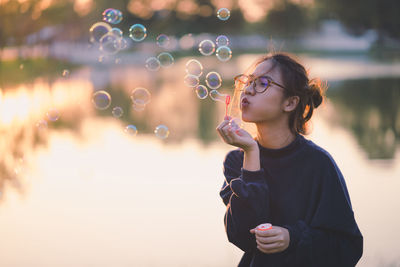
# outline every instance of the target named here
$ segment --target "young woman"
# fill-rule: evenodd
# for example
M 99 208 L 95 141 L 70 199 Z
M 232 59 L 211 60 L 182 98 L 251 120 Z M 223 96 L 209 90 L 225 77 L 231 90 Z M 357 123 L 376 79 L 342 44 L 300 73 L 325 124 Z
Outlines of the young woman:
M 242 91 L 240 99 L 242 121 L 254 123 L 257 129 L 256 139 L 243 129 L 234 129 L 229 116 L 216 128 L 223 141 L 238 148 L 229 152 L 224 160 L 224 171 L 225 179 L 220 195 L 227 208 L 225 216 L 225 224 L 228 240 L 245 252 L 238 266 L 264 267 L 271 266 L 343 267 L 356 265 L 363 253 L 363 237 L 356 223 L 345 181 L 337 165 L 329 153 L 303 136 L 306 132 L 306 126 L 314 111 L 323 101 L 323 87 L 315 80 L 309 80 L 305 68 L 290 55 L 279 53 L 265 56 L 257 61 L 247 75 L 239 75 L 235 77 L 235 86 L 239 86 Z M 272 223 L 272 229 L 263 231 L 256 227 L 265 223 Z

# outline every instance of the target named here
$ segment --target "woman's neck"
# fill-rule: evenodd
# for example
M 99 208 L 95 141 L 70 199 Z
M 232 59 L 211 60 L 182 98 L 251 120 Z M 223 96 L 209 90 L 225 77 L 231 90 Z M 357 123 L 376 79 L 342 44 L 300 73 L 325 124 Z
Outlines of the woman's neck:
M 273 126 L 265 124 L 256 124 L 257 128 L 257 140 L 261 146 L 268 148 L 275 149 L 283 148 L 293 142 L 296 136 L 293 132 L 291 132 L 287 125 Z

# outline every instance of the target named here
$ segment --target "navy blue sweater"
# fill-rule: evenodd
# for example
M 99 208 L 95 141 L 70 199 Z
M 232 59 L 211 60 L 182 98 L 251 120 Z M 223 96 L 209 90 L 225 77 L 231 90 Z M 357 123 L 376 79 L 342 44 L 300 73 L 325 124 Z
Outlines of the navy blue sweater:
M 311 141 L 298 134 L 292 143 L 282 149 L 269 149 L 259 145 L 261 169 L 257 171 L 249 171 L 242 168 L 244 154 L 239 149 L 228 152 L 224 162 L 224 171 L 225 179 L 220 195 L 227 208 L 224 219 L 227 236 L 229 241 L 245 252 L 238 266 L 243 267 L 247 266 L 256 267 L 301 266 L 314 267 L 340 267 L 355 266 L 363 254 L 363 237 L 356 223 L 345 181 L 337 165 L 329 153 Z M 280 253 L 266 254 L 258 250 L 254 235 L 248 231 L 261 223 L 268 223 L 288 229 L 290 237 L 289 247 Z

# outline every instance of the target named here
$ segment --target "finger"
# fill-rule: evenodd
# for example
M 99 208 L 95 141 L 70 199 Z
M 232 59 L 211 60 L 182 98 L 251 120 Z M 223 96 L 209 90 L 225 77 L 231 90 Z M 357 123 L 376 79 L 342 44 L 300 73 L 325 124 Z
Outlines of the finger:
M 250 233 L 255 234 L 255 229 L 254 228 L 250 230 Z
M 280 230 L 272 228 L 273 229 L 267 230 L 260 230 L 256 229 L 256 235 L 262 237 L 267 237 L 279 235 L 281 232 Z
M 262 249 L 267 250 L 276 249 L 280 247 L 280 243 L 276 242 L 275 243 L 267 244 L 262 243 L 258 240 L 256 240 L 256 241 L 259 247 L 260 246 Z
M 229 124 L 229 120 L 225 120 L 223 121 L 218 125 L 216 129 L 217 129 L 217 131 L 223 128 L 224 126 Z
M 261 243 L 268 244 L 276 242 L 280 242 L 283 241 L 281 236 L 274 236 L 272 237 L 257 237 L 257 238 Z

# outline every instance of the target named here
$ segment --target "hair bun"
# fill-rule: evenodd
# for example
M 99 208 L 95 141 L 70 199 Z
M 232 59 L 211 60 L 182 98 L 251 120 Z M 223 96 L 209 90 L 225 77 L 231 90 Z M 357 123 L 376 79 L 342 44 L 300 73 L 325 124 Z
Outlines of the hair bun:
M 314 108 L 317 108 L 322 103 L 323 99 L 322 91 L 323 89 L 320 81 L 312 80 L 308 86 L 312 102 Z

